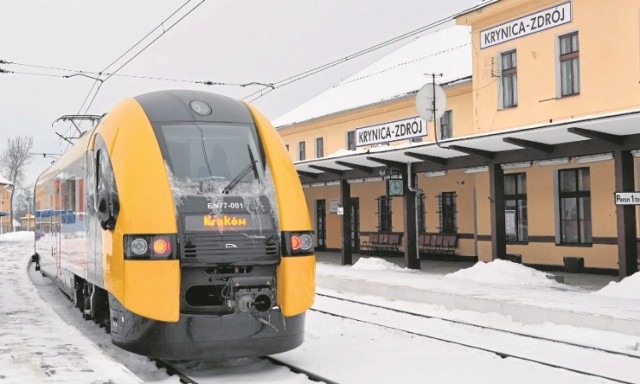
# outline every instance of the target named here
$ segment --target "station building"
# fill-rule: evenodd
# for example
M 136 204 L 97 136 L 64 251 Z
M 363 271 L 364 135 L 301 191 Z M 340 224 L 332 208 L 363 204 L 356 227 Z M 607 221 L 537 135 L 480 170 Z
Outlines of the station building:
M 0 233 L 5 233 L 12 230 L 10 221 L 11 205 L 11 195 L 13 187 L 12 183 L 6 179 L 0 176 Z
M 640 0 L 625 0 L 613 3 L 587 0 L 488 0 L 455 16 L 455 24 L 418 38 L 274 121 L 300 176 L 314 222 L 316 249 L 341 251 L 343 264 L 351 264 L 352 252 L 396 251 L 394 239 L 401 238 L 397 251 L 409 268 L 419 268 L 419 259 L 426 256 L 467 258 L 488 261 L 501 257 L 536 267 L 618 273 L 622 278 L 638 271 L 638 225 L 636 211 L 640 198 L 637 173 L 640 142 Z M 422 115 L 436 114 L 435 124 L 418 116 L 416 98 L 422 101 Z M 446 97 L 435 88 L 418 92 L 427 83 L 437 83 Z M 445 234 L 454 241 L 447 246 Z

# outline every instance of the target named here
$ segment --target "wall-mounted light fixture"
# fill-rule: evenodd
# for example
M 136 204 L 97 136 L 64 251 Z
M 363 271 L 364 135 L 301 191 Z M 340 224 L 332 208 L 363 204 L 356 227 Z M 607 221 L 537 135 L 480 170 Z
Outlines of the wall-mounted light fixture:
M 448 173 L 447 172 L 446 170 L 441 170 L 437 171 L 425 172 L 423 173 L 424 177 L 428 178 L 444 176 Z
M 527 162 L 509 163 L 501 164 L 501 167 L 503 170 L 516 169 L 528 168 L 531 167 L 532 163 L 531 161 L 525 161 Z
M 563 157 L 565 158 L 560 158 L 545 160 L 538 160 L 537 163 L 540 166 L 548 166 L 557 165 L 568 164 L 569 162 L 569 158 L 567 157 Z
M 613 158 L 613 154 L 611 153 L 604 153 L 600 154 L 592 155 L 576 157 L 576 161 L 579 163 L 588 163 L 602 161 L 612 160 Z
M 478 166 L 480 167 L 475 167 L 465 168 L 464 171 L 465 174 L 469 174 L 486 172 L 490 171 L 488 166 Z

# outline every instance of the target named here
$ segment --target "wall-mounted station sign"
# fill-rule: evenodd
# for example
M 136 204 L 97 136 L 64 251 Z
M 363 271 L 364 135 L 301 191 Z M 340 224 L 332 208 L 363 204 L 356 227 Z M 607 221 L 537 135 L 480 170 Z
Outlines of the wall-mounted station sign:
M 572 19 L 572 15 L 571 2 L 569 1 L 550 8 L 545 9 L 532 14 L 527 15 L 481 31 L 480 34 L 480 48 L 483 49 L 509 41 L 565 24 L 570 23 Z
M 640 205 L 640 192 L 617 192 L 614 194 L 615 198 L 615 205 Z
M 412 118 L 389 122 L 377 125 L 358 128 L 355 132 L 356 139 L 355 146 L 362 146 L 378 144 L 427 136 L 427 126 L 423 119 L 417 116 Z

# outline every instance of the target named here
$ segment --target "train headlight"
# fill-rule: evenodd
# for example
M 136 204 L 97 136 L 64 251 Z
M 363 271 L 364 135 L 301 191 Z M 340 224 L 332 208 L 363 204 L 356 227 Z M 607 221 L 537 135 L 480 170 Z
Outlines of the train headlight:
M 314 250 L 312 237 L 310 232 L 283 232 L 282 235 L 284 247 L 283 248 L 283 255 L 289 255 L 300 256 L 313 254 L 313 250 Z
M 140 256 L 144 255 L 147 252 L 148 248 L 148 244 L 146 240 L 142 238 L 136 238 L 131 242 L 130 247 L 133 254 Z

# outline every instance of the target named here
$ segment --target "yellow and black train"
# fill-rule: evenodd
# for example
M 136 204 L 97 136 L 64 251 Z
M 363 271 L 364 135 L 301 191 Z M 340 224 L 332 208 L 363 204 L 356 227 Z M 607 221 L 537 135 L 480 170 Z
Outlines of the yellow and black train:
M 35 186 L 36 227 L 35 258 L 42 273 L 54 279 L 86 316 L 107 325 L 115 345 L 139 354 L 166 359 L 208 359 L 266 355 L 292 349 L 303 343 L 305 311 L 313 304 L 315 290 L 315 258 L 312 245 L 310 219 L 299 179 L 279 136 L 268 120 L 251 105 L 219 95 L 195 91 L 160 91 L 126 99 L 104 116 L 96 127 L 82 136 L 67 153 L 40 175 Z

